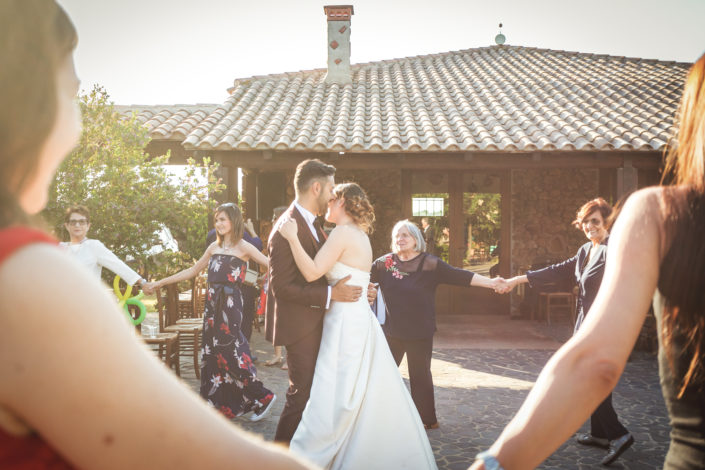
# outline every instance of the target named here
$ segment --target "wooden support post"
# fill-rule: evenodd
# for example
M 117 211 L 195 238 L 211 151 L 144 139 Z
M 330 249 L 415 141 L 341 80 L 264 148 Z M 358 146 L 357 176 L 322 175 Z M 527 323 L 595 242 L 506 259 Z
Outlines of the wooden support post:
M 258 170 L 243 170 L 244 174 L 243 183 L 243 207 L 245 219 L 249 218 L 254 219 L 258 219 L 258 202 L 257 198 L 258 182 Z
M 638 173 L 637 169 L 633 167 L 631 158 L 625 158 L 624 161 L 623 167 L 617 169 L 617 199 L 623 199 L 638 188 Z
M 412 217 L 412 172 L 408 170 L 401 170 L 401 219 L 408 219 Z

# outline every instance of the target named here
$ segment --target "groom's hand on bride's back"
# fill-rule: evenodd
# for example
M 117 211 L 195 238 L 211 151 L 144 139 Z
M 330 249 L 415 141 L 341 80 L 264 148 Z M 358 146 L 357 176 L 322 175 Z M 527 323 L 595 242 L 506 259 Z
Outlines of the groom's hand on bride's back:
M 347 281 L 352 277 L 349 275 L 337 282 L 331 289 L 331 300 L 346 302 L 354 302 L 358 300 L 362 293 L 362 288 L 358 286 L 347 285 Z

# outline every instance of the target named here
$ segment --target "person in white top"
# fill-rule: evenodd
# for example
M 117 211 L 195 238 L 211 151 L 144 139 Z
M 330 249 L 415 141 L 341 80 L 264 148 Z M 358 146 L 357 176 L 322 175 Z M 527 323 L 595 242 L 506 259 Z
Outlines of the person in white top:
M 142 286 L 146 281 L 113 253 L 100 241 L 87 238 L 87 234 L 90 227 L 90 213 L 87 207 L 79 205 L 69 207 L 66 211 L 64 226 L 69 234 L 71 241 L 60 243 L 62 247 L 66 248 L 69 253 L 94 274 L 96 278 L 100 279 L 102 268 L 106 268 L 120 277 L 128 284 Z

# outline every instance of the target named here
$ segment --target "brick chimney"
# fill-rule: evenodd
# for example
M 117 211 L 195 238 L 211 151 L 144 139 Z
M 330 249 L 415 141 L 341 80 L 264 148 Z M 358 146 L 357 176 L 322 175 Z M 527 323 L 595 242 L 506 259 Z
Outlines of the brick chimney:
M 325 78 L 325 83 L 330 83 L 347 84 L 352 83 L 352 74 L 350 64 L 350 53 L 351 49 L 350 40 L 350 32 L 351 16 L 354 14 L 353 5 L 330 5 L 324 7 L 324 11 L 327 17 L 328 33 L 327 54 L 328 54 L 327 69 L 328 71 Z

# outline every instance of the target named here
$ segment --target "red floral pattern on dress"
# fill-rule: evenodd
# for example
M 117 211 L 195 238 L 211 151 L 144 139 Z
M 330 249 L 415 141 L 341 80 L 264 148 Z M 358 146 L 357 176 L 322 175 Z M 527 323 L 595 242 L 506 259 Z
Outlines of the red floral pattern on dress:
M 233 412 L 231 408 L 223 405 L 219 409 L 220 412 L 228 418 L 231 419 L 235 418 L 236 416 Z
M 397 264 L 392 255 L 390 254 L 385 257 L 385 267 L 386 271 L 391 272 L 393 277 L 397 279 L 402 279 L 409 274 L 398 269 Z
M 208 298 L 204 315 L 204 326 L 202 340 L 201 386 L 200 393 L 211 405 L 229 419 L 260 409 L 259 403 L 272 393 L 256 377 L 257 371 L 252 361 L 249 343 L 240 329 L 242 321 L 243 297 L 240 290 L 245 273 L 245 262 L 233 255 L 217 254 L 212 256 L 209 266 L 208 277 Z

